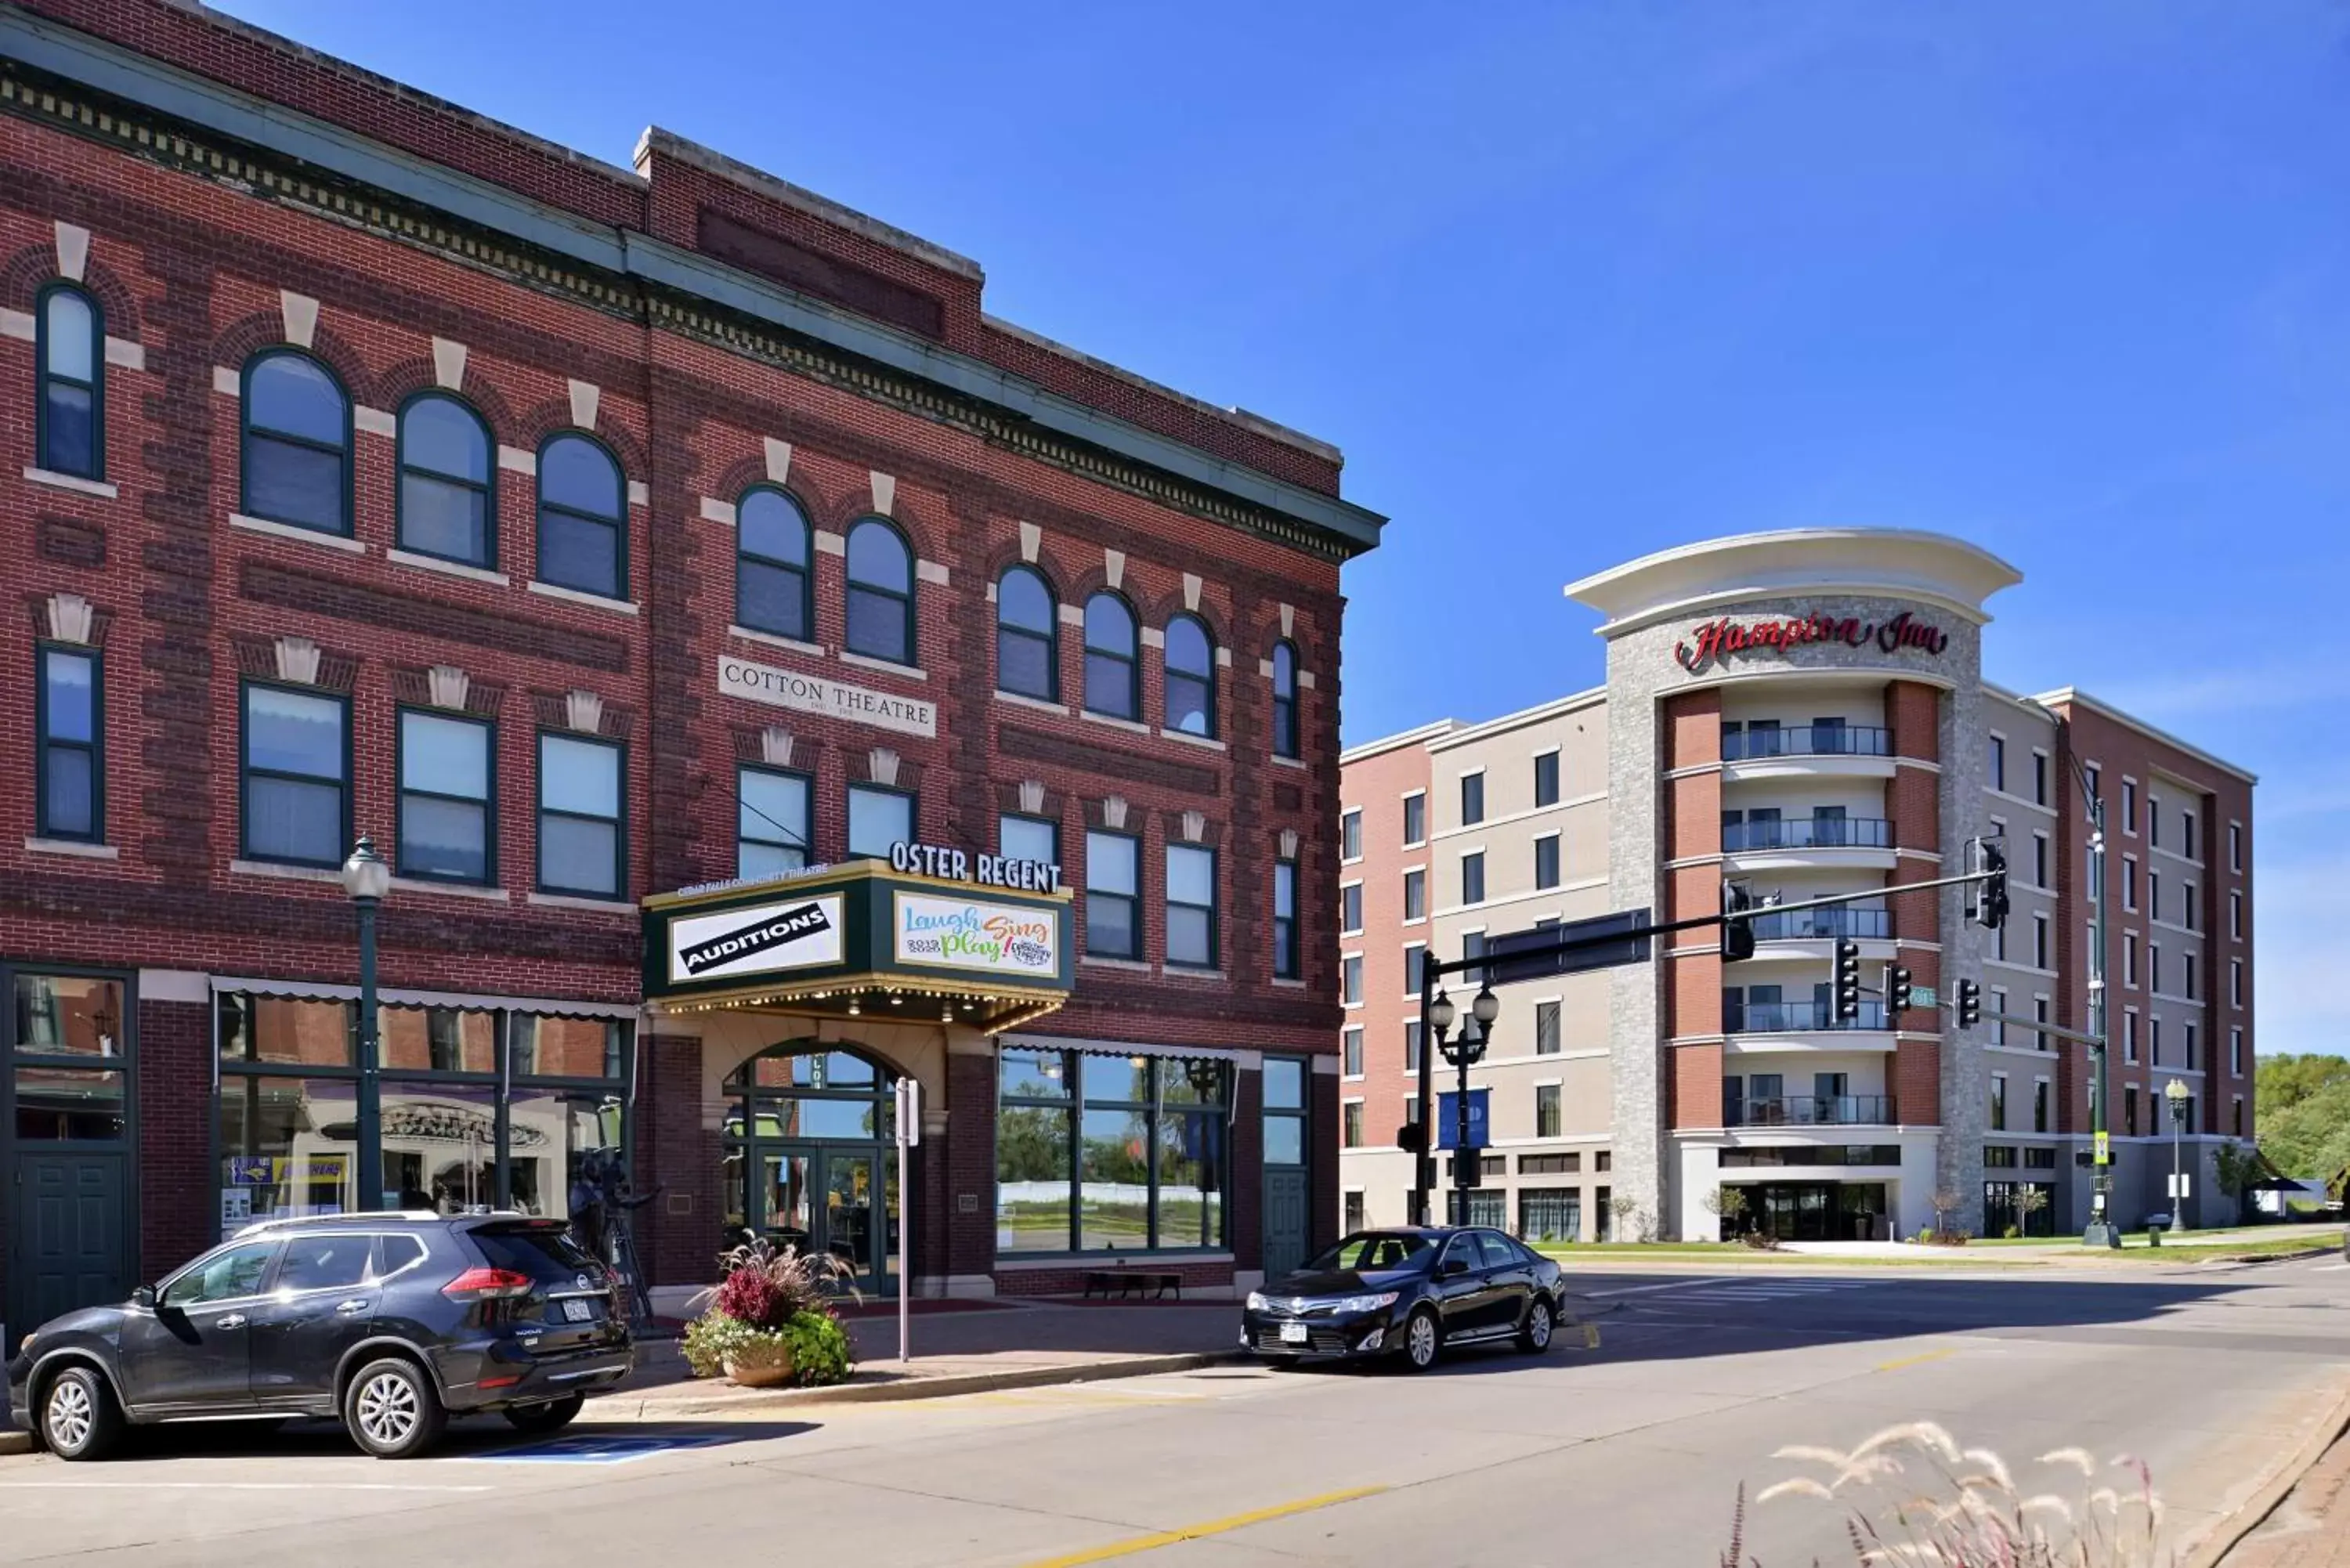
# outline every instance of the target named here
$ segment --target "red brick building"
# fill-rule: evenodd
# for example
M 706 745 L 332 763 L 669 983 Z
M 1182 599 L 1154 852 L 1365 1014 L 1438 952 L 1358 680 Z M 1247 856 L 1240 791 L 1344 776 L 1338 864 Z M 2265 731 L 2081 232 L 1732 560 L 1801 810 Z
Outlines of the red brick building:
M 0 9 L 0 546 L 17 653 L 0 661 L 0 931 L 15 1075 L 3 1085 L 6 1327 L 153 1275 L 248 1216 L 389 1203 L 504 1203 L 561 1214 L 585 1150 L 625 1147 L 653 1200 L 637 1226 L 656 1282 L 695 1282 L 733 1224 L 842 1252 L 871 1276 L 895 1267 L 888 1085 L 910 1075 L 925 1091 L 911 1245 L 920 1290 L 1035 1292 L 1126 1260 L 1243 1288 L 1336 1215 L 1336 758 L 1340 564 L 1376 544 L 1381 519 L 1341 499 L 1336 450 L 1245 412 L 1208 407 L 984 315 L 975 263 L 656 130 L 627 170 L 599 163 L 216 15 L 154 0 L 48 0 Z M 673 1006 L 645 934 L 768 889 L 813 899 L 870 885 L 879 924 L 782 986 L 764 960 Z M 382 912 L 380 1065 L 359 1062 L 355 919 L 338 867 L 363 833 L 396 870 Z M 908 937 L 905 921 L 1041 920 L 1017 984 Z

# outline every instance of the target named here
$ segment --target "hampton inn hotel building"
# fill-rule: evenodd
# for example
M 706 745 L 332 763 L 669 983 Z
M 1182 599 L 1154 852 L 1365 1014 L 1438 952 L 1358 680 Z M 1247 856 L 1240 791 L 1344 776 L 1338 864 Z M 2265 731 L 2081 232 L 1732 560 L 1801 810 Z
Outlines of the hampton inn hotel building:
M 1975 1233 L 2076 1231 L 2088 1218 L 2092 1151 L 2088 1052 L 2030 1024 L 2085 1028 L 2094 914 L 2104 900 L 2116 1218 L 2128 1224 L 2168 1207 L 2171 1083 L 2186 1085 L 2181 1153 L 2195 1180 L 2189 1222 L 2219 1219 L 2215 1149 L 2252 1129 L 2251 774 L 2069 687 L 2024 697 L 1982 680 L 1986 601 L 2021 579 L 2015 568 L 1963 541 L 1921 533 L 1811 529 L 1721 539 L 1658 554 L 1571 584 L 1567 596 L 1602 617 L 1607 684 L 1481 724 L 1444 720 L 1343 754 L 1340 890 L 1342 1218 L 1347 1225 L 1404 1220 L 1413 1158 L 1396 1147 L 1399 1127 L 1417 1115 L 1419 962 L 1473 955 L 1489 937 L 1641 907 L 1663 922 L 1718 911 L 1726 881 L 1790 904 L 1838 892 L 1868 895 L 1850 907 L 1762 917 L 1753 958 L 1727 964 L 1710 929 L 1659 940 L 1655 962 L 1500 986 L 1501 1016 L 1472 1085 L 1488 1092 L 1487 1142 L 1472 1213 L 1530 1236 L 1579 1240 L 1717 1235 L 1721 1187 L 1742 1189 L 1748 1223 L 1792 1239 L 1875 1239 L 1929 1226 L 1939 1194 Z M 1969 920 L 1961 890 L 1901 890 L 1963 869 L 1968 839 L 2004 838 L 2013 908 L 1998 933 Z M 1830 1004 L 1831 950 L 1845 936 L 1858 942 L 1868 1000 L 1847 1024 Z M 2104 798 L 2109 836 L 2104 887 L 2090 887 L 2084 780 Z M 1887 1015 L 1882 971 L 1897 961 L 1944 1003 Z M 1961 978 L 1981 982 L 1985 1010 L 2020 1021 L 1959 1030 L 1949 1004 Z

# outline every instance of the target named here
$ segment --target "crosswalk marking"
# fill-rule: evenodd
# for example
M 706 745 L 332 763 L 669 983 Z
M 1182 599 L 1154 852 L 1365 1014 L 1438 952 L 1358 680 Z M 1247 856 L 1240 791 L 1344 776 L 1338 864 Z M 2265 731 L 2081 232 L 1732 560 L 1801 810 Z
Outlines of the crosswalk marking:
M 1886 1282 L 1861 1280 L 1757 1280 L 1735 1281 L 1697 1281 L 1650 1305 L 1669 1306 L 1690 1303 L 1721 1304 L 1749 1304 L 1764 1302 L 1812 1299 L 1843 1292 L 1873 1288 Z

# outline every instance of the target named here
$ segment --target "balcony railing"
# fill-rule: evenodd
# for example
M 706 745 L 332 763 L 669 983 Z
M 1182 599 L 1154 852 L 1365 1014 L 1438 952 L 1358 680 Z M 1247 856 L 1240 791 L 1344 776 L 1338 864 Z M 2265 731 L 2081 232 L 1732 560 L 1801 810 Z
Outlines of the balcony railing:
M 1725 732 L 1721 739 L 1725 762 L 1788 756 L 1889 756 L 1889 731 L 1882 727 L 1818 724 Z
M 1722 834 L 1724 852 L 1827 847 L 1889 848 L 1892 825 L 1883 819 L 1840 817 L 1802 817 L 1724 824 Z
M 1863 1000 L 1855 1021 L 1837 1020 L 1832 1002 L 1747 1002 L 1725 1008 L 1725 1033 L 1736 1034 L 1853 1030 L 1879 1032 L 1889 1028 L 1883 1002 Z
M 1752 921 L 1757 941 L 1850 939 L 1890 939 L 1890 911 L 1877 909 L 1831 908 L 1761 914 Z
M 1886 1096 L 1842 1096 L 1776 1097 L 1731 1101 L 1727 1106 L 1727 1125 L 1746 1127 L 1894 1125 L 1898 1119 L 1893 1097 Z

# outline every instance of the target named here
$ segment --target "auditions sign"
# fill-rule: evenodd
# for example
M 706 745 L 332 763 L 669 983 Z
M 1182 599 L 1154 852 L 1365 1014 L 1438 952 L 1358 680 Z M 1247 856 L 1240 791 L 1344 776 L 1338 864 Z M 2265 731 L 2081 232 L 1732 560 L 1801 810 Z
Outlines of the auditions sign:
M 835 964 L 842 961 L 842 900 L 837 893 L 732 909 L 704 916 L 679 918 L 668 926 L 670 978 L 672 983 Z
M 1675 658 L 1685 670 L 1695 672 L 1735 656 L 1786 655 L 1807 644 L 1835 644 L 1859 649 L 1873 647 L 1888 654 L 1908 649 L 1937 656 L 1945 650 L 1950 637 L 1941 628 L 1905 610 L 1882 622 L 1814 614 L 1801 618 L 1742 621 L 1725 618 L 1696 627 L 1690 640 L 1676 644 Z

